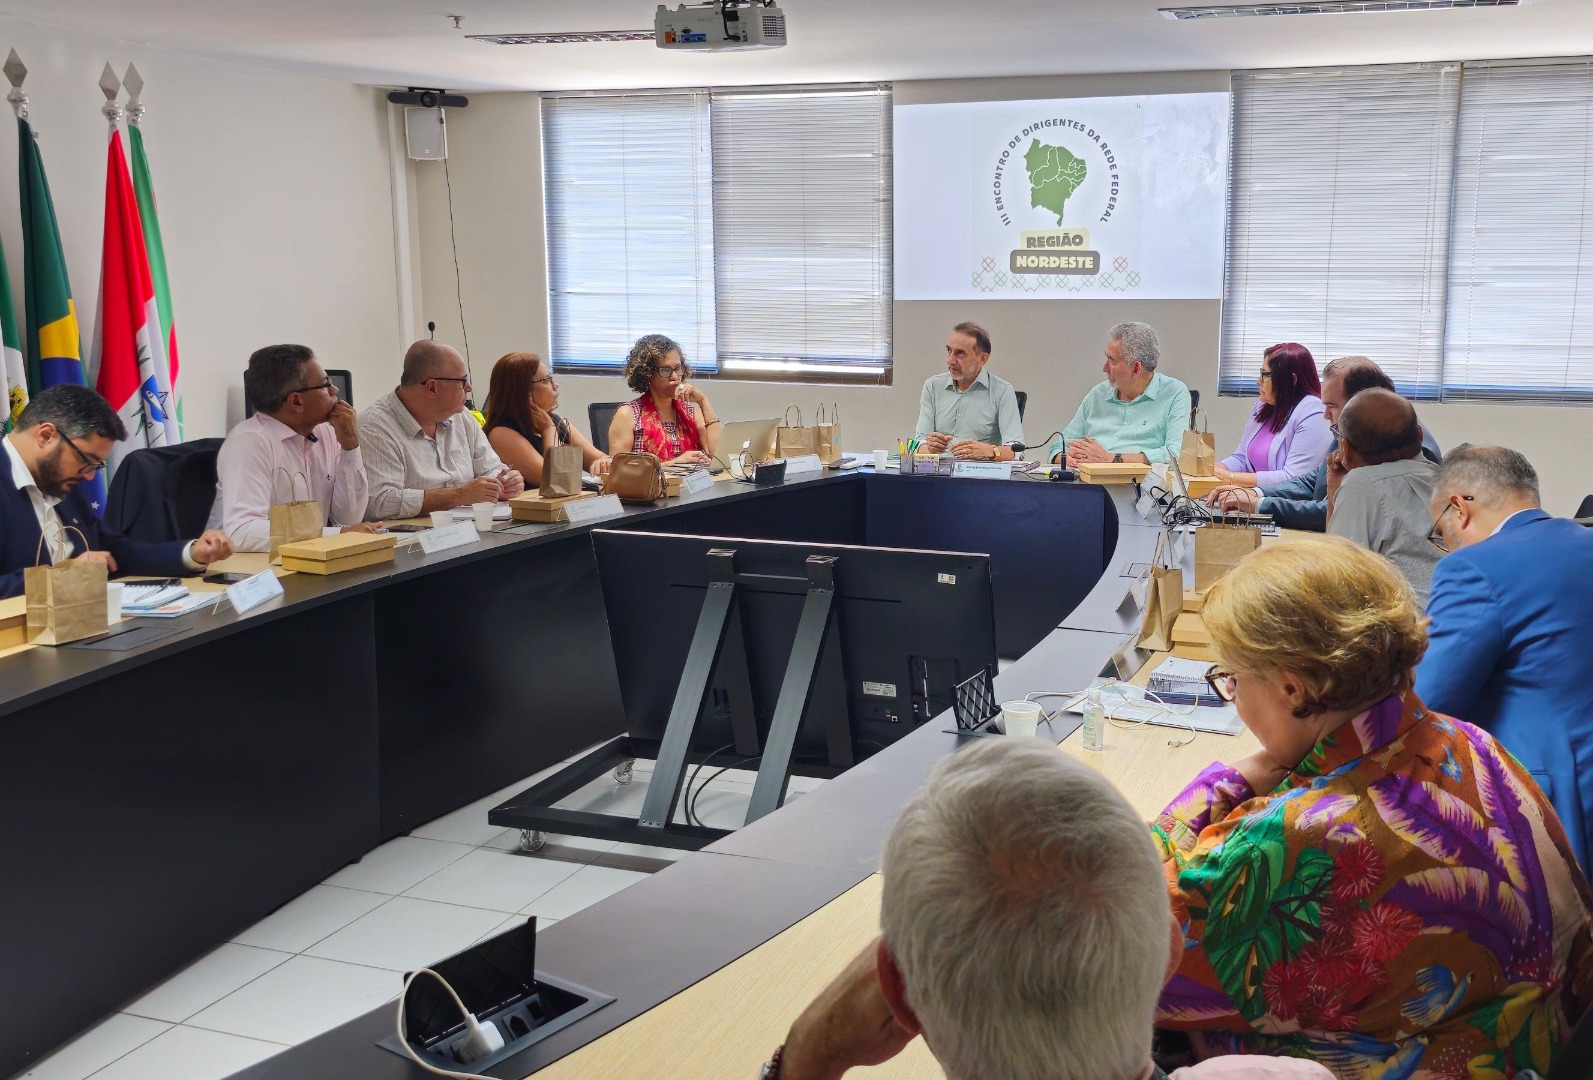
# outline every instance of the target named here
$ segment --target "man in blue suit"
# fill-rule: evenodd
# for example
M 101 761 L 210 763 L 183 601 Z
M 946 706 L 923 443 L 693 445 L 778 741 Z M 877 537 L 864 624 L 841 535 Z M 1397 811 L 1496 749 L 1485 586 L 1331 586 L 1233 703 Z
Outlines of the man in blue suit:
M 108 572 L 160 576 L 184 576 L 199 572 L 206 564 L 231 555 L 231 544 L 225 534 L 211 529 L 194 541 L 137 542 L 104 527 L 80 484 L 103 468 L 114 443 L 127 438 L 124 424 L 107 402 L 89 387 L 60 383 L 35 395 L 19 417 L 17 429 L 2 439 L 4 454 L 0 456 L 0 598 L 21 595 L 24 589 L 23 571 L 47 559 L 53 563 L 75 558 L 105 562 Z
M 1551 800 L 1584 869 L 1593 846 L 1593 711 L 1587 706 L 1593 687 L 1593 531 L 1571 520 L 1551 517 L 1540 508 L 1538 476 L 1520 453 L 1503 447 L 1464 445 L 1450 452 L 1433 485 L 1434 543 L 1450 553 L 1439 561 L 1431 578 L 1429 648 L 1417 671 L 1417 693 L 1430 708 L 1482 726 L 1525 766 Z
M 1314 472 L 1269 485 L 1265 489 L 1225 487 L 1212 492 L 1206 501 L 1220 509 L 1269 514 L 1280 527 L 1321 532 L 1326 530 L 1327 460 L 1337 448 L 1337 440 Z M 1394 383 L 1375 362 L 1364 356 L 1348 356 L 1335 359 L 1324 366 L 1321 376 L 1324 415 L 1330 424 L 1336 424 L 1340 412 L 1352 397 L 1363 390 L 1377 388 L 1395 392 Z M 1422 454 L 1435 464 L 1442 460 L 1439 445 L 1424 425 Z

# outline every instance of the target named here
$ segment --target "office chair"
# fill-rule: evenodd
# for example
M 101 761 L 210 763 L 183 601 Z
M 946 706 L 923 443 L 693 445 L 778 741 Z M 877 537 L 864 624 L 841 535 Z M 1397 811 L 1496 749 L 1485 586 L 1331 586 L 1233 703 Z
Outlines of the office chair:
M 1593 1075 L 1593 1008 L 1584 1012 L 1562 1049 L 1559 1059 L 1548 1074 L 1548 1080 L 1584 1080 Z
M 353 407 L 352 384 L 352 372 L 345 369 L 326 369 L 326 375 L 337 390 L 339 399 L 348 403 Z M 246 392 L 244 396 L 245 418 L 252 416 L 255 410 Z
M 154 542 L 196 538 L 207 525 L 216 493 L 217 459 L 223 438 L 206 438 L 168 446 L 135 450 L 122 461 L 113 478 L 104 516 L 105 524 L 135 540 Z
M 1196 414 L 1199 408 L 1200 394 L 1199 390 L 1190 389 L 1191 403 L 1191 409 L 1189 427 L 1194 430 L 1196 424 Z
M 1015 391 L 1014 394 L 1019 412 L 1021 422 L 1024 417 L 1028 395 L 1025 391 Z
M 614 415 L 619 409 L 625 407 L 629 402 L 610 402 L 588 404 L 589 436 L 595 448 L 604 455 L 611 453 L 608 443 L 608 431 Z M 628 451 L 630 447 L 625 447 L 624 450 Z
M 1579 519 L 1593 517 L 1593 495 L 1589 495 L 1583 500 L 1574 516 Z

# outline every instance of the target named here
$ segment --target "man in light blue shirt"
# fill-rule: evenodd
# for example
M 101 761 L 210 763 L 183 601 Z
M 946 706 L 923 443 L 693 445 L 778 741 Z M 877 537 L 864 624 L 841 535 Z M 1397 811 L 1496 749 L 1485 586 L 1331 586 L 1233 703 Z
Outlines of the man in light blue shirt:
M 959 459 L 1005 461 L 1016 457 L 1013 444 L 1022 444 L 1021 420 L 1013 385 L 986 370 L 991 350 L 989 335 L 978 325 L 965 321 L 954 328 L 947 342 L 947 372 L 927 379 L 923 387 L 916 431 L 923 452 L 942 453 L 948 450 Z
M 1058 440 L 1048 448 L 1049 460 L 1072 467 L 1089 462 L 1120 462 L 1161 463 L 1178 454 L 1191 412 L 1191 396 L 1184 383 L 1156 371 L 1160 353 L 1158 334 L 1148 324 L 1133 322 L 1115 325 L 1109 333 L 1103 368 L 1108 380 L 1091 389 Z

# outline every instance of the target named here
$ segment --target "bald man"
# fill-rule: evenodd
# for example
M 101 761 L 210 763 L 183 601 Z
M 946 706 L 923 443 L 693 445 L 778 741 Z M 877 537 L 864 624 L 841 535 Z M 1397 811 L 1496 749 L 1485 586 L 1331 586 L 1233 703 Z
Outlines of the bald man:
M 1351 398 L 1341 411 L 1334 431 L 1339 448 L 1329 455 L 1327 477 L 1327 533 L 1346 538 L 1386 557 L 1400 570 L 1425 606 L 1432 572 L 1442 553 L 1428 538 L 1433 525 L 1429 509 L 1437 466 L 1422 455 L 1423 432 L 1410 401 L 1385 389 L 1367 389 Z
M 525 490 L 521 474 L 505 466 L 491 447 L 479 424 L 464 409 L 471 386 L 467 363 L 458 351 L 437 341 L 420 340 L 407 349 L 400 386 L 359 414 L 359 440 L 363 451 L 371 496 L 364 516 L 371 521 L 418 517 L 440 510 L 510 499 Z

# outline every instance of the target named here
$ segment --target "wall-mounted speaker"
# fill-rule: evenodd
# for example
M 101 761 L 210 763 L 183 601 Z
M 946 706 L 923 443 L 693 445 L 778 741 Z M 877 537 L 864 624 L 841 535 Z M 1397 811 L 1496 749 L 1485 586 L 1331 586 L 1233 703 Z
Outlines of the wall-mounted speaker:
M 445 112 L 443 108 L 412 108 L 404 109 L 407 152 L 410 158 L 420 160 L 442 160 L 447 158 L 447 142 Z

